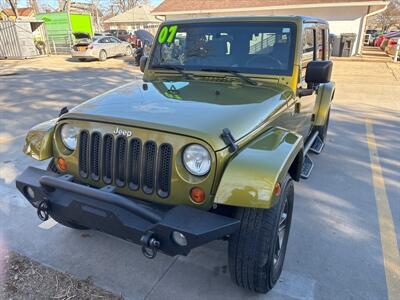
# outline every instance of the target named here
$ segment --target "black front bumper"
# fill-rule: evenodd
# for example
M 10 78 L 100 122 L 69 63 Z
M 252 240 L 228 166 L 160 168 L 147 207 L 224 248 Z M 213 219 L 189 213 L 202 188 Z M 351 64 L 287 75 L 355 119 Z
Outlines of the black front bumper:
M 168 255 L 187 255 L 194 248 L 214 240 L 222 238 L 236 231 L 240 224 L 239 220 L 204 211 L 187 206 L 164 206 L 130 198 L 114 193 L 115 187 L 106 185 L 102 190 L 75 183 L 71 175 L 61 175 L 45 170 L 29 167 L 18 177 L 16 183 L 17 187 L 32 205 L 37 208 L 45 209 L 45 214 L 49 214 L 52 218 L 61 223 L 77 225 L 101 231 L 155 250 L 159 250 Z M 187 245 L 179 246 L 172 237 L 174 231 L 181 233 L 186 237 Z M 27 190 L 29 186 L 34 192 L 34 198 L 30 197 Z

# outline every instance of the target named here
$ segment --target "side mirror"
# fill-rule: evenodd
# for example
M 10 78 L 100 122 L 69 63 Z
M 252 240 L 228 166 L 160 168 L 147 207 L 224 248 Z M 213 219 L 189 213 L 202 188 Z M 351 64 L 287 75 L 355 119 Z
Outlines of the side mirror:
M 308 84 L 315 85 L 313 84 L 327 83 L 331 81 L 331 77 L 333 66 L 333 65 L 332 61 L 312 61 L 307 65 L 306 76 L 305 80 Z
M 140 59 L 140 70 L 143 74 L 144 73 L 148 58 L 147 56 L 142 56 Z

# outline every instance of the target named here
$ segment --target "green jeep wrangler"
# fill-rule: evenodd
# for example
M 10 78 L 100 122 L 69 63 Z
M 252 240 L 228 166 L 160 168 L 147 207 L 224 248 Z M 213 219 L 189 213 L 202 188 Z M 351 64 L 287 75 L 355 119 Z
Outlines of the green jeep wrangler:
M 168 255 L 187 255 L 192 249 L 217 239 L 228 240 L 228 258 L 231 277 L 241 287 L 264 294 L 275 285 L 282 271 L 292 217 L 294 194 L 293 182 L 310 176 L 313 164 L 309 153 L 320 153 L 326 140 L 330 109 L 335 87 L 331 81 L 332 63 L 329 59 L 329 29 L 326 21 L 302 17 L 231 17 L 165 22 L 160 26 L 150 57 L 142 57 L 140 67 L 144 73 L 143 80 L 128 84 L 85 102 L 70 110 L 63 108 L 59 117 L 32 128 L 27 135 L 24 152 L 38 160 L 52 159 L 47 170 L 28 167 L 17 180 L 17 187 L 35 208 L 41 220 L 47 220 L 49 216 L 63 225 L 78 229 L 95 229 L 141 245 L 144 256 L 154 258 L 158 250 Z

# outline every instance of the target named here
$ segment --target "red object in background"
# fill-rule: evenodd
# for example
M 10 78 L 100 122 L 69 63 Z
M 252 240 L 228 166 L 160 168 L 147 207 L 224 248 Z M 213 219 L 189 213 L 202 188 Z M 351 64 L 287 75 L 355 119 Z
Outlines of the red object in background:
M 399 36 L 400 32 L 398 31 L 396 32 L 392 32 L 385 34 L 381 35 L 376 39 L 374 44 L 376 47 L 380 47 L 384 40 L 389 39 L 392 37 L 396 37 Z
M 380 47 L 380 46 L 382 43 L 384 39 L 384 35 L 380 35 L 375 41 L 374 46 L 376 47 Z
M 397 45 L 398 41 L 398 39 L 393 39 L 393 38 L 389 40 L 388 45 L 390 46 Z
M 128 42 L 135 48 L 137 47 L 138 39 L 136 36 L 137 35 L 131 34 L 130 34 L 127 39 L 127 43 Z

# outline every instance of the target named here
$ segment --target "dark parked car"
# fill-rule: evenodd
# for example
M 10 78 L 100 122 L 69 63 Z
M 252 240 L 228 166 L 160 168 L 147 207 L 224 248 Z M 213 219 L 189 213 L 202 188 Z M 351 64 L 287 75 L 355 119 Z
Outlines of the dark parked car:
M 145 30 L 138 30 L 134 32 L 137 39 L 136 45 L 136 49 L 137 50 L 133 51 L 133 55 L 135 62 L 136 65 L 139 65 L 140 61 L 140 60 L 143 55 L 148 56 L 152 45 L 154 41 L 154 36 L 149 32 Z
M 131 44 L 135 44 L 136 42 L 136 37 L 132 34 L 130 33 L 126 30 L 110 30 L 106 32 L 117 38 L 123 41 L 129 42 Z

